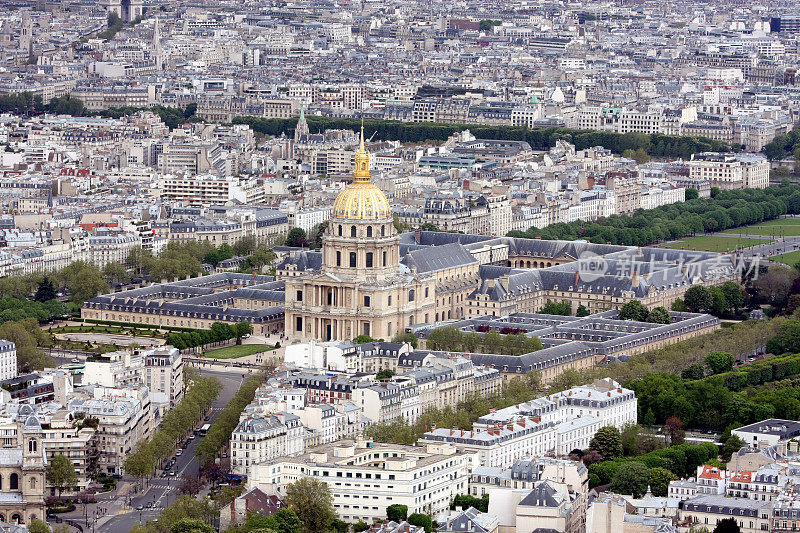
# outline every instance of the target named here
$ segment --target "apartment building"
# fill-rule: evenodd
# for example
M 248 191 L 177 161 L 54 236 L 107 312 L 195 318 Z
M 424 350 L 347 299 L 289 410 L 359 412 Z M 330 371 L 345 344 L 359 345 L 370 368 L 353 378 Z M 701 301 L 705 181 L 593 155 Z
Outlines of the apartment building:
M 738 154 L 701 153 L 692 155 L 692 160 L 688 163 L 690 172 L 690 178 L 706 180 L 713 187 L 717 187 L 721 189 L 766 188 L 769 184 L 769 163 L 766 158 L 760 155 L 744 153 Z
M 98 468 L 100 472 L 110 475 L 124 474 L 123 464 L 127 456 L 135 450 L 137 444 L 144 438 L 149 438 L 152 432 L 152 421 L 149 392 L 145 389 L 114 389 L 97 386 L 91 388 L 91 395 L 77 395 L 68 401 L 67 408 L 74 413 L 97 419 L 97 444 L 99 452 Z
M 678 512 L 677 522 L 679 531 L 683 533 L 687 531 L 692 527 L 705 527 L 712 530 L 721 520 L 732 518 L 737 522 L 742 533 L 760 533 L 764 531 L 770 531 L 772 508 L 772 503 L 743 498 L 727 497 L 723 495 L 698 495 L 697 497 L 684 501 L 683 506 Z
M 17 375 L 17 362 L 16 345 L 12 341 L 0 340 L 0 381 L 13 378 Z
M 398 504 L 407 506 L 409 515 L 418 512 L 433 516 L 448 511 L 454 495 L 467 493 L 469 476 L 474 454 L 456 451 L 455 447 L 444 444 L 435 444 L 428 446 L 410 446 L 359 441 L 339 441 L 314 448 L 297 457 L 276 459 L 252 466 L 248 470 L 247 489 L 258 488 L 269 494 L 285 495 L 286 486 L 301 478 L 311 478 L 327 483 L 331 490 L 334 507 L 340 519 L 349 522 L 363 520 L 368 523 L 384 520 L 388 505 Z
M 305 430 L 298 416 L 286 413 L 279 413 L 256 416 L 248 416 L 239 423 L 231 435 L 230 445 L 231 463 L 232 473 L 239 475 L 247 475 L 250 466 L 255 465 L 281 457 L 298 455 L 304 452 L 305 447 L 304 442 Z

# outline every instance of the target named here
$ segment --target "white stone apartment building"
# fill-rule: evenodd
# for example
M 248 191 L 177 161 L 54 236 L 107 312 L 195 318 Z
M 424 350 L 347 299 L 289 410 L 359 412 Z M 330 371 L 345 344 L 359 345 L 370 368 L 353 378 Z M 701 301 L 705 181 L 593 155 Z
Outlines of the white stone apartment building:
M 743 153 L 735 154 L 701 153 L 693 155 L 689 163 L 690 179 L 700 179 L 708 181 L 712 187 L 723 189 L 766 188 L 769 184 L 769 163 L 765 157 L 757 154 Z
M 152 431 L 152 421 L 149 392 L 146 388 L 136 389 L 114 389 L 97 386 L 87 389 L 92 395 L 77 395 L 68 402 L 67 408 L 75 413 L 83 413 L 84 416 L 98 419 L 97 436 L 97 444 L 100 455 L 98 462 L 99 471 L 105 474 L 124 474 L 123 464 L 126 457 L 134 451 L 140 440 L 151 437 Z
M 477 454 L 477 461 L 481 466 L 500 467 L 510 466 L 516 460 L 524 457 L 541 456 L 553 451 L 557 446 L 556 426 L 551 423 L 544 423 L 534 417 L 516 419 L 512 422 L 496 425 L 487 429 L 468 431 L 457 429 L 434 428 L 419 439 L 419 444 L 450 444 L 460 450 Z
M 238 424 L 231 436 L 230 446 L 232 473 L 240 475 L 246 475 L 250 466 L 255 465 L 281 457 L 301 454 L 305 448 L 304 443 L 304 435 L 305 431 L 298 416 L 286 413 L 258 416 L 248 416 Z
M 0 380 L 11 379 L 17 375 L 17 362 L 16 345 L 12 341 L 0 340 Z
M 469 475 L 474 459 L 474 454 L 456 451 L 456 447 L 445 444 L 436 444 L 425 447 L 388 444 L 360 440 L 356 442 L 341 441 L 317 447 L 298 457 L 277 459 L 253 466 L 248 471 L 247 489 L 258 488 L 269 494 L 285 495 L 286 486 L 299 479 L 308 477 L 327 483 L 331 489 L 334 507 L 340 519 L 349 522 L 363 520 L 368 523 L 385 519 L 387 506 L 394 504 L 407 505 L 409 514 L 420 512 L 433 516 L 448 511 L 454 495 L 467 493 Z

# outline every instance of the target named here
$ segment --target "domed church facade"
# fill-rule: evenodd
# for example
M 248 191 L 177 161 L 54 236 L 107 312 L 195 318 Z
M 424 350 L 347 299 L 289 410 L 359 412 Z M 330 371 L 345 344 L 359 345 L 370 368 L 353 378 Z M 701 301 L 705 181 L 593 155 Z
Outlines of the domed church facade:
M 370 181 L 369 157 L 364 146 L 363 127 L 360 146 L 356 154 L 353 181 L 336 198 L 322 248 L 322 266 L 320 271 L 287 278 L 285 282 L 285 332 L 289 340 L 349 340 L 361 335 L 389 340 L 410 325 L 432 321 L 435 310 L 435 278 L 430 275 L 419 275 L 400 263 L 399 237 L 396 232 L 389 202 L 381 190 Z

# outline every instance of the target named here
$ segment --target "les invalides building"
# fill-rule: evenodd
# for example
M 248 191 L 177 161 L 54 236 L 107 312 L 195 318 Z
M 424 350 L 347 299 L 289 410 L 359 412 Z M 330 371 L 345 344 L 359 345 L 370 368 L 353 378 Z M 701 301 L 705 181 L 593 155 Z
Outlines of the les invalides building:
M 321 270 L 285 278 L 285 333 L 290 340 L 349 340 L 363 334 L 388 340 L 409 325 L 430 322 L 434 316 L 436 301 L 434 276 L 414 272 L 400 262 L 399 237 L 395 230 L 389 202 L 383 192 L 372 183 L 362 127 L 360 147 L 356 155 L 353 181 L 336 198 L 327 231 L 323 241 Z

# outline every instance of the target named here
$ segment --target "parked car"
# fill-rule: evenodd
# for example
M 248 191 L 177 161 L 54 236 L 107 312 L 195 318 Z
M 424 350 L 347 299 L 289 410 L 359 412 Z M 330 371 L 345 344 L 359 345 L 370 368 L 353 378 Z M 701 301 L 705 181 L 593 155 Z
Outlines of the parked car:
M 182 450 L 178 450 L 176 453 L 177 456 L 181 456 L 183 452 Z
M 140 504 L 141 505 L 139 505 L 135 508 L 140 511 L 144 509 L 144 506 Z
M 176 476 L 176 472 L 172 471 L 170 471 L 169 475 L 172 477 Z

